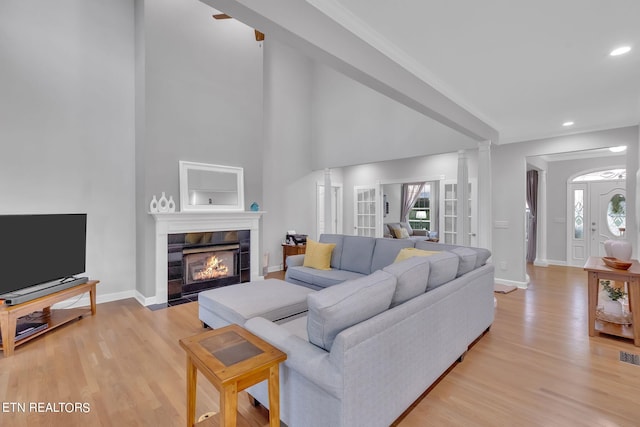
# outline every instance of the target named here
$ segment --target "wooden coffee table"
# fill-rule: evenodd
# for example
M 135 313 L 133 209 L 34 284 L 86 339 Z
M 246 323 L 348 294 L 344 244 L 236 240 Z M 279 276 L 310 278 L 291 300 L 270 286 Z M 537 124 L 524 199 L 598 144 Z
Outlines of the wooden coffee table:
M 197 374 L 198 369 L 220 391 L 220 426 L 235 426 L 237 418 L 237 393 L 261 381 L 268 380 L 270 427 L 280 426 L 279 401 L 279 364 L 287 358 L 286 354 L 238 325 L 233 324 L 222 328 L 201 333 L 191 337 L 180 339 L 179 343 L 187 355 L 187 427 L 193 426 L 195 421 Z
M 588 296 L 589 336 L 594 336 L 599 332 L 631 339 L 633 340 L 635 346 L 640 346 L 640 263 L 636 260 L 631 260 L 633 265 L 627 270 L 623 270 L 611 268 L 605 265 L 601 257 L 589 257 L 584 267 L 588 274 Z M 596 312 L 600 280 L 609 280 L 613 281 L 626 282 L 628 291 L 629 301 L 629 309 L 633 314 L 633 322 L 631 326 L 613 324 L 601 321 L 596 319 Z

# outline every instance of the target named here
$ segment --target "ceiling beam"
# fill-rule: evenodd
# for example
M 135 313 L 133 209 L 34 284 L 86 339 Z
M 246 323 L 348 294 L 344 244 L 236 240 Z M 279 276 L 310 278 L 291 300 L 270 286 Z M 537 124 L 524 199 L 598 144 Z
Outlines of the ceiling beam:
M 339 71 L 374 90 L 463 134 L 476 140 L 498 142 L 498 131 L 447 97 L 423 80 L 419 78 L 305 1 L 293 0 L 200 0 L 200 1 L 235 18 L 267 35 L 299 50 L 308 56 Z

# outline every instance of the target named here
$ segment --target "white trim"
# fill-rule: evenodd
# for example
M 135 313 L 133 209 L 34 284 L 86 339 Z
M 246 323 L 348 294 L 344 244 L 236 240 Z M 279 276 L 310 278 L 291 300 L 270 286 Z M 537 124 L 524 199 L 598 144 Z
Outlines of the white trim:
M 546 260 L 548 264 L 548 265 L 561 266 L 569 266 L 566 261 L 558 260 Z M 580 267 L 575 267 L 578 268 Z
M 168 235 L 181 233 L 196 232 L 240 230 L 250 230 L 250 281 L 260 280 L 259 267 L 260 263 L 259 254 L 260 250 L 259 235 L 259 222 L 261 217 L 265 212 L 244 211 L 242 212 L 187 212 L 165 213 L 152 213 L 156 223 L 155 250 L 155 297 L 144 301 L 151 301 L 156 304 L 166 303 L 168 299 L 168 281 L 167 262 Z
M 280 265 L 270 266 L 267 268 L 267 272 L 270 273 L 279 272 L 283 270 L 283 266 L 282 264 L 278 264 Z
M 505 285 L 511 286 L 515 286 L 521 289 L 527 289 L 529 281 L 525 282 L 515 281 L 497 278 L 495 278 L 494 281 L 495 283 Z

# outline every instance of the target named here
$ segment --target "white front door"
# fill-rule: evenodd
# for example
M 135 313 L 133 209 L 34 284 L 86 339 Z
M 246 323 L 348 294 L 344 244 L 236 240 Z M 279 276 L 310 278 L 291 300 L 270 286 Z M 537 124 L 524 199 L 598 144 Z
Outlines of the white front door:
M 604 243 L 606 240 L 613 239 L 621 235 L 620 227 L 625 227 L 626 223 L 626 218 L 621 213 L 620 201 L 626 199 L 625 183 L 605 181 L 606 182 L 596 182 L 590 183 L 590 193 L 591 197 L 590 208 L 590 255 L 598 257 L 605 256 Z
M 597 181 L 591 182 L 570 183 L 569 187 L 568 202 L 568 246 L 567 261 L 570 266 L 583 266 L 590 255 L 598 257 L 605 256 L 604 245 L 605 240 L 613 239 L 621 235 L 619 228 L 625 227 L 626 198 L 625 181 Z

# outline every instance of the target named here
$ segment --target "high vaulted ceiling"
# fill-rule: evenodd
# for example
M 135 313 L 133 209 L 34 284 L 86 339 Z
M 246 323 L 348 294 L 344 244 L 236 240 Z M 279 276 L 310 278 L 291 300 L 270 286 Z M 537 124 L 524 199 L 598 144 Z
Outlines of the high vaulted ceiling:
M 452 1 L 406 0 L 391 2 L 364 0 L 218 0 L 200 0 L 278 39 L 287 40 L 313 57 L 328 63 L 351 77 L 448 126 L 478 140 L 488 139 L 502 144 L 573 133 L 635 125 L 640 122 L 640 0 L 539 0 L 532 2 L 505 0 L 456 0 Z M 610 50 L 625 44 L 632 48 L 631 53 L 616 57 L 609 56 Z M 565 121 L 574 121 L 573 127 L 562 127 Z
M 634 125 L 640 123 L 640 0 L 548 0 L 526 1 L 500 0 L 478 1 L 474 0 L 436 1 L 405 0 L 393 2 L 361 0 L 309 0 L 313 4 L 379 45 L 434 87 L 499 131 L 501 143 L 527 140 L 562 134 Z M 608 56 L 611 50 L 622 45 L 632 46 L 631 53 L 616 57 Z M 568 129 L 561 126 L 566 121 L 576 122 Z

